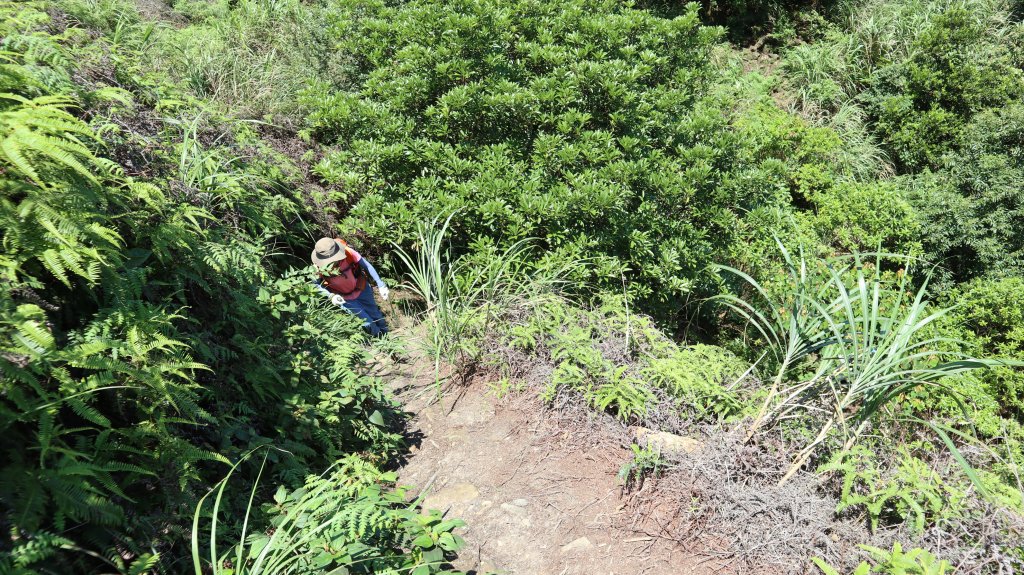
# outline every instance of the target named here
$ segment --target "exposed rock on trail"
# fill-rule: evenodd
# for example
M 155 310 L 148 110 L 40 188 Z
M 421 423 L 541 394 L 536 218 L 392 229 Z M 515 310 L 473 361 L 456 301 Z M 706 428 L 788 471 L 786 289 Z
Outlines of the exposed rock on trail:
M 400 471 L 400 481 L 426 490 L 424 505 L 463 519 L 469 524 L 461 533 L 468 542 L 454 566 L 475 573 L 497 572 L 516 575 L 629 574 L 661 575 L 712 572 L 718 565 L 667 538 L 649 535 L 657 529 L 636 528 L 616 474 L 629 457 L 628 432 L 598 423 L 560 420 L 531 396 L 496 399 L 484 383 L 446 390 L 439 402 L 431 381 L 408 373 L 396 378 L 396 391 L 406 410 L 416 415 L 409 425 L 419 442 Z M 413 366 L 397 366 L 411 372 Z

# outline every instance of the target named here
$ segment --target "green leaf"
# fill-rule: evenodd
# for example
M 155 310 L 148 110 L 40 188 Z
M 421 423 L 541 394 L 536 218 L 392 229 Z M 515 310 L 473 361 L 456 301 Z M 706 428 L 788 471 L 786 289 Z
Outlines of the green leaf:
M 430 534 L 423 534 L 413 540 L 412 544 L 417 547 L 424 548 L 432 548 L 435 544 L 434 540 Z
M 826 575 L 840 575 L 838 571 L 834 568 L 827 564 L 822 558 L 818 557 L 814 557 L 810 560 Z
M 458 545 L 455 539 L 452 534 L 447 532 L 441 534 L 438 539 L 438 545 L 446 551 L 454 551 L 458 549 Z
M 382 415 L 379 410 L 375 410 L 368 418 L 370 422 L 380 427 L 384 427 L 385 423 Z

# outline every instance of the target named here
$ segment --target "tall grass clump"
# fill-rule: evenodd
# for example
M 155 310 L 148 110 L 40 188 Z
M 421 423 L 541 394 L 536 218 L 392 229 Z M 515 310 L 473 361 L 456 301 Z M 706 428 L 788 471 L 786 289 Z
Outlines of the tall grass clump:
M 915 289 L 910 278 L 911 260 L 884 254 L 856 255 L 824 261 L 808 261 L 802 255 L 795 259 L 783 251 L 791 273 L 780 298 L 772 295 L 757 280 L 732 268 L 720 268 L 738 280 L 752 296 L 723 295 L 713 298 L 735 312 L 758 336 L 778 362 L 772 386 L 760 410 L 748 429 L 748 439 L 769 423 L 804 415 L 811 421 L 812 437 L 797 454 L 781 483 L 793 476 L 837 429 L 843 449 L 850 449 L 872 424 L 887 414 L 886 407 L 904 394 L 923 387 L 949 393 L 959 402 L 955 390 L 947 388 L 948 378 L 1005 363 L 999 361 L 978 359 L 960 351 L 967 344 L 935 333 L 934 327 L 951 309 L 933 306 L 927 299 L 927 277 Z M 885 272 L 887 264 L 901 266 L 894 272 Z
M 197 3 L 186 7 L 186 13 L 194 19 L 194 25 L 181 29 L 160 29 L 154 48 L 148 56 L 154 64 L 166 70 L 196 95 L 209 100 L 221 109 L 241 118 L 259 119 L 272 118 L 294 125 L 298 119 L 297 95 L 311 81 L 322 80 L 340 84 L 349 76 L 347 54 L 330 48 L 330 42 L 321 35 L 328 26 L 329 14 L 326 7 L 315 3 L 307 5 L 296 0 L 242 0 L 229 5 Z M 196 11 L 202 5 L 208 11 Z
M 556 264 L 545 264 L 538 256 L 529 239 L 520 240 L 503 249 L 491 246 L 476 254 L 454 255 L 447 238 L 454 213 L 441 221 L 441 216 L 419 226 L 414 248 L 409 250 L 395 244 L 395 251 L 406 272 L 406 286 L 423 304 L 422 317 L 427 329 L 429 350 L 435 361 L 435 375 L 439 375 L 440 359 L 461 362 L 476 359 L 471 337 L 481 328 L 485 329 L 501 312 L 517 302 L 542 298 L 565 287 L 572 271 L 581 264 L 575 259 Z

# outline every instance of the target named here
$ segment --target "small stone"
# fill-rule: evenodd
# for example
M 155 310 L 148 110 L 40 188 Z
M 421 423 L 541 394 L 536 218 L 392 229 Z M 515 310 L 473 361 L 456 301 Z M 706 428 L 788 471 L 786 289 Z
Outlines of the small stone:
M 499 507 L 504 511 L 510 515 L 520 516 L 524 516 L 526 514 L 526 510 L 521 507 L 512 504 L 504 503 Z
M 588 538 L 584 536 L 577 539 L 565 545 L 561 549 L 561 553 L 572 553 L 582 551 L 588 551 L 594 547 Z
M 512 505 L 514 505 L 518 507 L 526 507 L 528 504 L 528 500 L 523 498 L 519 498 L 512 501 Z
M 653 449 L 665 455 L 681 455 L 693 453 L 703 448 L 703 442 L 693 438 L 673 434 L 666 432 L 657 431 L 642 427 L 635 427 L 635 435 L 637 442 L 640 446 Z
M 479 496 L 479 492 L 475 486 L 469 483 L 458 483 L 442 489 L 430 495 L 423 500 L 422 507 L 425 513 L 430 509 L 434 509 L 446 511 L 456 504 L 469 502 L 475 499 Z

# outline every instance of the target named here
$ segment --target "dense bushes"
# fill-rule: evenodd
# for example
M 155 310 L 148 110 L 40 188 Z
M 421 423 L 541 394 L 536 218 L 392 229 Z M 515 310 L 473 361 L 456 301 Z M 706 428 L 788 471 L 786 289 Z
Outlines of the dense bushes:
M 484 359 L 516 386 L 525 386 L 537 392 L 547 401 L 562 403 L 579 397 L 596 410 L 611 413 L 624 422 L 636 424 L 654 417 L 652 410 L 668 410 L 660 416 L 681 417 L 704 422 L 737 421 L 752 414 L 754 404 L 752 390 L 756 383 L 749 375 L 747 363 L 722 348 L 707 345 L 681 346 L 662 335 L 647 316 L 632 313 L 621 297 L 610 297 L 590 310 L 556 296 L 524 302 L 503 311 L 495 332 L 484 331 L 476 334 L 487 344 Z
M 874 116 L 880 137 L 887 143 L 900 167 L 905 170 L 916 170 L 926 167 L 939 168 L 943 154 L 971 141 L 960 139 L 964 124 L 980 111 L 999 106 L 1020 97 L 1021 74 L 1012 61 L 1006 44 L 986 42 L 984 24 L 963 9 L 955 8 L 940 13 L 909 47 L 910 56 L 907 60 L 884 67 L 870 77 L 867 98 L 868 106 Z
M 827 26 L 823 41 L 784 50 L 784 74 L 801 95 L 804 112 L 825 117 L 846 137 L 857 139 L 860 125 L 846 131 L 841 116 L 863 116 L 872 136 L 903 176 L 893 182 L 913 208 L 925 254 L 944 269 L 939 286 L 995 272 L 1019 274 L 1023 232 L 1021 225 L 1020 162 L 1019 118 L 1022 99 L 1020 63 L 1024 52 L 1009 6 L 1002 2 L 977 1 L 964 6 L 938 1 L 854 4 L 848 22 Z
M 274 482 L 300 486 L 305 476 L 347 454 L 363 453 L 368 466 L 386 460 L 398 443 L 388 426 L 392 407 L 379 382 L 362 374 L 365 351 L 356 324 L 314 297 L 304 269 L 290 270 L 280 251 L 306 239 L 293 227 L 305 209 L 284 192 L 288 183 L 265 149 L 239 143 L 250 138 L 243 127 L 203 120 L 203 109 L 179 104 L 175 109 L 180 121 L 156 120 L 145 103 L 154 90 L 173 95 L 173 87 L 150 84 L 137 67 L 137 54 L 102 37 L 92 41 L 73 28 L 47 33 L 48 16 L 30 4 L 2 5 L 3 65 L 0 69 L 0 121 L 3 137 L 0 171 L 3 288 L 0 292 L 0 367 L 3 379 L 0 406 L 0 523 L 8 536 L 0 545 L 0 570 L 13 573 L 178 570 L 170 566 L 185 555 L 188 523 L 199 497 L 226 473 L 230 464 L 258 446 L 271 445 L 266 473 Z M 80 80 L 73 61 L 93 77 L 103 71 L 89 66 L 116 58 L 122 89 Z M 233 519 L 220 531 L 230 535 L 245 493 L 223 500 Z M 246 462 L 237 472 L 251 481 L 256 468 Z M 122 43 L 133 31 L 118 27 Z
M 597 286 L 625 291 L 662 319 L 679 318 L 678 298 L 711 281 L 705 266 L 737 243 L 737 225 L 749 210 L 789 206 L 803 168 L 841 179 L 849 168 L 840 154 L 841 142 L 831 130 L 812 127 L 772 106 L 764 85 L 738 79 L 739 70 L 712 64 L 719 30 L 701 26 L 694 5 L 671 20 L 615 3 L 442 4 L 427 1 L 393 5 L 353 0 L 339 3 L 334 34 L 340 49 L 353 56 L 360 74 L 356 90 L 336 91 L 320 82 L 305 92 L 309 134 L 332 147 L 314 170 L 342 198 L 356 203 L 342 227 L 404 244 L 414 239 L 417 223 L 452 212 L 455 246 L 465 252 L 473 242 L 508 244 L 526 237 L 540 237 L 545 248 L 568 259 L 588 259 Z
M 144 8 L 176 26 L 151 25 L 123 0 L 62 0 L 59 7 L 4 3 L 0 31 L 0 283 L 0 525 L 11 535 L 0 544 L 0 569 L 32 573 L 52 564 L 67 572 L 175 570 L 198 499 L 240 459 L 232 483 L 257 489 L 225 489 L 219 517 L 229 538 L 254 501 L 264 501 L 249 550 L 300 514 L 329 523 L 331 540 L 310 524 L 277 531 L 301 549 L 296 573 L 360 562 L 351 570 L 435 572 L 458 544 L 451 523 L 413 513 L 377 467 L 399 448 L 382 383 L 364 375 L 365 350 L 354 325 L 310 293 L 304 265 L 308 239 L 334 225 L 375 252 L 395 241 L 406 257 L 379 258 L 394 272 L 417 271 L 412 252 L 434 250 L 417 284 L 437 352 L 469 362 L 490 357 L 510 378 L 535 382 L 545 399 L 576 398 L 625 422 L 654 424 L 667 415 L 708 426 L 755 424 L 781 451 L 777 459 L 830 475 L 844 515 L 861 511 L 869 524 L 922 526 L 981 516 L 989 503 L 1016 514 L 1024 440 L 1021 368 L 1004 365 L 982 372 L 953 369 L 923 380 L 875 387 L 869 375 L 921 374 L 940 357 L 1022 358 L 1023 241 L 1021 32 L 1001 0 L 864 2 L 849 5 L 850 21 L 832 19 L 842 7 L 788 2 L 670 5 L 587 0 L 456 1 L 298 0 L 147 3 Z M 723 44 L 724 30 L 702 24 L 701 17 L 736 23 L 746 8 L 766 6 L 776 25 L 773 44 L 807 34 L 783 50 L 778 69 Z M 761 288 L 783 331 L 794 326 L 799 357 L 765 353 L 776 341 L 703 297 L 732 292 L 754 300 Z M 974 430 L 995 452 L 966 451 L 978 474 L 959 473 L 905 423 L 910 417 L 936 420 L 958 441 Z M 922 257 L 939 268 L 926 292 L 895 258 L 848 266 L 847 254 L 876 250 Z M 795 293 L 776 243 L 802 251 L 822 290 Z M 898 334 L 904 350 L 935 335 L 964 341 L 930 340 L 927 357 L 883 354 Z M 980 547 L 998 549 L 1011 531 L 1000 526 Z M 232 567 L 213 559 L 205 569 L 258 569 L 255 561 Z M 450 253 L 436 228 L 450 215 Z M 310 168 L 296 166 L 266 146 L 268 141 Z M 935 319 L 926 297 L 952 310 Z M 669 326 L 688 346 L 662 335 L 655 326 Z M 856 284 L 880 288 L 881 304 Z M 213 512 L 202 507 L 196 517 L 206 526 Z M 551 296 L 568 285 L 573 299 Z

